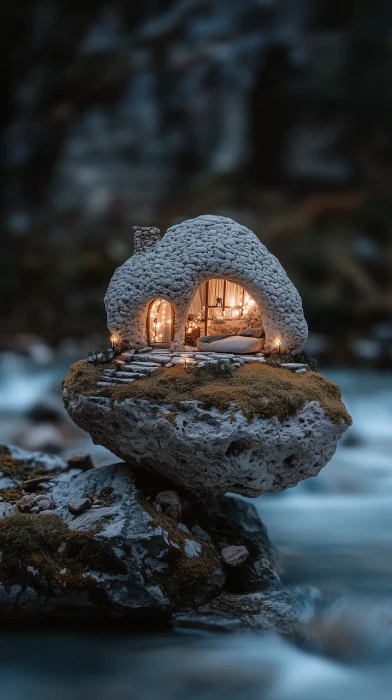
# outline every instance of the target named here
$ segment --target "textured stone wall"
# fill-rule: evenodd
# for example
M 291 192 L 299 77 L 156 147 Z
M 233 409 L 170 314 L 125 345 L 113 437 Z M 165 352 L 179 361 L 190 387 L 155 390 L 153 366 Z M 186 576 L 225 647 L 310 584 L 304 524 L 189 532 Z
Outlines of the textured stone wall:
M 186 323 L 192 298 L 200 284 L 211 278 L 224 278 L 240 285 L 254 298 L 262 314 L 265 333 L 265 351 L 275 351 L 279 339 L 282 351 L 301 351 L 307 339 L 307 325 L 303 314 L 301 298 L 279 262 L 266 248 L 250 230 L 229 218 L 207 215 L 170 227 L 159 243 L 143 254 L 135 255 L 115 271 L 105 298 L 108 326 L 112 334 L 118 337 L 117 347 L 122 349 L 146 347 L 147 343 L 146 327 L 148 307 L 152 299 L 159 297 L 167 299 L 175 309 L 174 340 L 183 345 Z
M 160 229 L 153 227 L 147 227 L 133 226 L 134 236 L 134 254 L 138 254 L 143 253 L 152 248 L 161 240 Z

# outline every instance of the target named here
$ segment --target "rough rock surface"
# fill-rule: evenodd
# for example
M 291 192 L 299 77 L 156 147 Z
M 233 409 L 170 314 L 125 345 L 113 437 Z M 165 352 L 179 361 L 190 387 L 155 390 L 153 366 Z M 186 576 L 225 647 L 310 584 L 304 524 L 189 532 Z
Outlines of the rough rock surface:
M 186 324 L 191 302 L 199 286 L 205 281 L 214 277 L 225 278 L 244 287 L 256 302 L 262 315 L 265 334 L 265 351 L 276 350 L 277 338 L 281 343 L 281 350 L 294 352 L 302 349 L 307 339 L 307 325 L 303 314 L 301 298 L 276 257 L 269 252 L 251 230 L 227 217 L 207 215 L 170 227 L 163 238 L 144 253 L 139 252 L 140 243 L 138 238 L 138 253 L 117 269 L 110 283 L 105 299 L 109 329 L 118 339 L 118 349 L 141 348 L 147 346 L 146 325 L 149 304 L 155 297 L 162 297 L 170 301 L 175 311 L 174 341 L 183 344 Z
M 321 595 L 317 589 L 307 586 L 297 586 L 290 588 L 284 588 L 279 585 L 268 590 L 241 595 L 230 593 L 223 593 L 213 600 L 200 608 L 196 614 L 179 613 L 176 617 L 176 625 L 181 628 L 204 629 L 230 632 L 245 628 L 267 632 L 275 631 L 297 642 L 306 642 L 306 624 L 315 606 L 321 600 Z
M 224 562 L 229 566 L 235 568 L 241 566 L 245 562 L 249 555 L 249 551 L 243 546 L 234 545 L 230 545 L 222 550 L 221 555 Z
M 277 492 L 296 485 L 305 478 L 316 476 L 334 454 L 338 441 L 348 427 L 345 423 L 335 424 L 328 419 L 318 402 L 310 401 L 295 415 L 281 423 L 275 416 L 269 419 L 255 416 L 251 423 L 240 411 L 229 410 L 221 412 L 213 408 L 205 410 L 194 401 L 183 402 L 173 415 L 173 408 L 143 400 L 137 401 L 126 399 L 111 406 L 109 399 L 101 397 L 88 397 L 72 394 L 65 389 L 67 411 L 78 425 L 89 432 L 95 442 L 104 446 L 126 461 L 133 460 L 142 466 L 156 470 L 173 482 L 195 493 L 212 495 L 232 492 L 251 497 L 270 491 Z
M 233 497 L 225 497 L 188 505 L 183 524 L 161 513 L 156 513 L 153 507 L 154 498 L 169 485 L 162 480 L 158 487 L 140 479 L 141 473 L 128 464 L 121 463 L 92 469 L 87 472 L 72 470 L 54 476 L 46 495 L 52 499 L 54 509 L 48 513 L 18 514 L 12 503 L 0 504 L 0 544 L 2 548 L 2 566 L 0 570 L 0 616 L 16 617 L 58 614 L 138 616 L 169 616 L 180 611 L 193 612 L 224 591 L 234 590 L 240 594 L 264 589 L 278 580 L 274 555 L 265 530 L 253 505 Z M 15 542 L 7 549 L 3 539 L 8 527 L 17 525 L 23 546 L 23 529 L 38 528 L 45 547 L 50 539 L 45 536 L 45 527 L 50 531 L 56 519 L 65 528 L 66 538 L 55 551 L 50 552 L 51 576 L 47 577 L 42 566 L 40 549 L 34 549 L 34 566 L 24 556 L 19 557 Z M 83 544 L 87 557 L 94 546 L 103 545 L 110 562 L 108 571 L 93 559 L 81 570 L 74 570 L 78 554 L 72 547 L 68 556 L 68 539 L 75 535 L 87 537 Z M 236 577 L 224 565 L 220 557 L 221 548 L 235 542 L 251 549 L 251 556 L 241 569 L 241 577 Z M 88 498 L 101 504 L 76 515 L 69 512 L 68 504 L 72 499 Z M 16 556 L 22 580 L 9 579 L 8 558 Z

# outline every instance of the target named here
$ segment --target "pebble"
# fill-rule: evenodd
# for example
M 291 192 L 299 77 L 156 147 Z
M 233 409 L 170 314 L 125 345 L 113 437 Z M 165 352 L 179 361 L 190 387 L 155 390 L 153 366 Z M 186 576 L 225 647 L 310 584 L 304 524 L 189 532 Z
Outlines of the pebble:
M 159 492 L 155 500 L 157 504 L 161 506 L 165 514 L 175 519 L 176 520 L 180 520 L 182 513 L 182 508 L 180 499 L 176 491 L 170 490 Z
M 81 498 L 75 498 L 71 499 L 68 503 L 68 509 L 73 515 L 78 515 L 91 508 L 92 504 L 91 500 L 85 496 Z
M 224 548 L 221 552 L 222 559 L 227 565 L 234 568 L 239 567 L 245 562 L 249 555 L 249 552 L 246 547 L 233 545 Z
M 193 541 L 195 540 L 186 539 L 184 545 L 184 552 L 187 557 L 192 558 L 200 555 L 202 547 L 201 547 L 200 543 Z
M 18 510 L 23 513 L 38 513 L 42 511 L 51 510 L 53 509 L 53 503 L 52 499 L 48 496 L 44 495 L 25 495 L 16 503 Z
M 136 352 L 140 353 L 144 353 L 152 351 L 153 349 L 152 347 L 148 346 L 149 347 L 141 348 Z
M 198 525 L 194 525 L 191 530 L 192 534 L 196 536 L 197 538 L 202 540 L 206 542 L 208 544 L 212 544 L 212 539 L 210 535 Z
M 131 360 L 133 356 L 135 353 L 135 349 L 132 349 L 128 351 L 121 354 L 121 360 L 128 361 L 126 360 Z M 119 361 L 118 359 L 117 361 Z
M 67 463 L 70 468 L 77 468 L 82 470 L 87 471 L 95 467 L 94 466 L 91 456 L 87 453 L 77 453 L 67 458 Z

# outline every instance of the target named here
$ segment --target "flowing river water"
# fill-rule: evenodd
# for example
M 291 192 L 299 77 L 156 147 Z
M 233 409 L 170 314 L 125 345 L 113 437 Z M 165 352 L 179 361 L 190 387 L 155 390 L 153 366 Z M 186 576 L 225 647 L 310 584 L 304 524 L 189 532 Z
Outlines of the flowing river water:
M 0 631 L 0 697 L 6 700 L 66 700 L 159 700 L 336 700 L 387 700 L 391 697 L 392 677 L 392 375 L 360 370 L 333 370 L 325 373 L 340 384 L 347 405 L 354 418 L 354 425 L 343 440 L 331 462 L 319 476 L 281 494 L 261 496 L 257 501 L 261 517 L 268 528 L 270 537 L 282 552 L 284 586 L 296 591 L 301 603 L 304 630 L 314 640 L 310 648 L 302 649 L 274 635 L 249 634 L 215 635 L 206 632 L 190 631 L 153 635 L 142 631 L 136 635 L 98 632 L 10 629 Z M 39 368 L 24 360 L 8 357 L 0 364 L 0 440 L 9 441 L 17 423 L 34 403 L 56 387 L 66 368 L 57 364 Z M 75 445 L 93 449 L 85 437 L 75 433 Z M 93 453 L 97 463 L 108 460 L 108 454 L 96 448 Z

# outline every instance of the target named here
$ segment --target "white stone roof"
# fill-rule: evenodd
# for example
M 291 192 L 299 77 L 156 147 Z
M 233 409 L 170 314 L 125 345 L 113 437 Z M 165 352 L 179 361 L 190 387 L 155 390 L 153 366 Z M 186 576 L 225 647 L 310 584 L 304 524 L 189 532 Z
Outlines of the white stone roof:
M 275 350 L 280 339 L 282 351 L 301 351 L 306 341 L 308 332 L 299 294 L 276 257 L 269 252 L 251 230 L 227 217 L 205 215 L 171 227 L 159 241 L 153 241 L 150 248 L 133 256 L 116 270 L 110 283 L 105 299 L 109 329 L 118 339 L 118 346 L 123 350 L 133 347 L 138 348 L 147 346 L 146 324 L 149 303 L 156 297 L 166 298 L 173 305 L 175 313 L 175 339 L 182 345 L 190 303 L 200 284 L 211 278 L 223 278 L 240 285 L 254 298 L 262 313 L 265 332 L 265 351 Z

